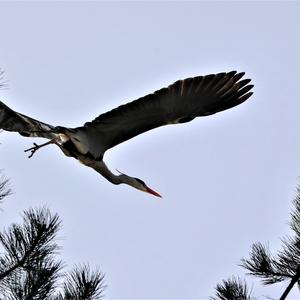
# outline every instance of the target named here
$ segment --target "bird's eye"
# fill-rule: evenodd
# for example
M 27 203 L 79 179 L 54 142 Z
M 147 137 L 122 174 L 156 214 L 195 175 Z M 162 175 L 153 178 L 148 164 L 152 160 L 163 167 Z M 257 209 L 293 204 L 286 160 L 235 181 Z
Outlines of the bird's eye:
M 141 180 L 137 178 L 135 178 L 138 182 L 145 186 L 146 186 L 145 182 L 144 182 Z

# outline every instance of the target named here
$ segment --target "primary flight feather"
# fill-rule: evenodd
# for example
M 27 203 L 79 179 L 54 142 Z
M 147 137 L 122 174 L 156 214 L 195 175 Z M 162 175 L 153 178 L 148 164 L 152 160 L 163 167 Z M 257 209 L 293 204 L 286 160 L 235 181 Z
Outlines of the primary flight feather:
M 106 150 L 149 130 L 165 125 L 189 122 L 197 117 L 206 116 L 231 108 L 247 100 L 252 94 L 251 90 L 253 86 L 249 84 L 250 79 L 242 79 L 244 73 L 233 72 L 213 74 L 179 80 L 172 84 L 155 92 L 102 114 L 92 121 L 85 123 L 82 127 L 71 128 L 60 126 L 53 126 L 39 121 L 14 111 L 0 101 L 0 129 L 17 132 L 24 136 L 33 137 L 41 137 L 49 139 L 47 143 L 40 145 L 34 143 L 33 147 L 26 150 L 31 152 L 30 157 L 40 148 L 49 144 L 55 144 L 68 156 L 76 159 L 97 171 L 113 184 L 119 184 L 124 183 L 141 190 L 160 197 L 158 193 L 151 189 L 141 180 L 122 173 L 115 175 L 109 170 L 103 161 L 103 156 Z

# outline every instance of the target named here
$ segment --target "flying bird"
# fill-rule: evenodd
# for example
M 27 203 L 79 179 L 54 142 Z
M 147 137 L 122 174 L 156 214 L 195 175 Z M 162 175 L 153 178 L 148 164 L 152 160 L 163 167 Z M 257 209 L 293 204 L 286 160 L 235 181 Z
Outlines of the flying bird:
M 39 145 L 33 142 L 33 146 L 24 152 L 30 152 L 29 159 L 40 148 L 53 143 L 58 146 L 66 156 L 75 158 L 85 165 L 92 168 L 112 183 L 117 185 L 123 183 L 161 198 L 160 194 L 148 187 L 142 180 L 120 172 L 117 175 L 110 171 L 103 160 L 105 151 L 121 143 L 149 130 L 165 125 L 184 123 L 191 121 L 195 118 L 211 115 L 238 105 L 247 100 L 252 94 L 251 90 L 253 85 L 249 84 L 250 79 L 241 80 L 245 73 L 232 72 L 213 74 L 179 80 L 169 86 L 102 114 L 90 122 L 85 123 L 82 127 L 71 128 L 60 126 L 53 126 L 16 112 L 0 101 L 0 129 L 16 132 L 26 137 L 42 137 L 50 141 Z

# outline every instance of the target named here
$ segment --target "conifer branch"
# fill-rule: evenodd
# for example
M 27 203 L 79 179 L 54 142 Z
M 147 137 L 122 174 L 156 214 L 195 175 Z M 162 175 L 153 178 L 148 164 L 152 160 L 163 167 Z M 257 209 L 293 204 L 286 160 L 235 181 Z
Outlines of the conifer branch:
M 209 299 L 214 300 L 253 300 L 254 298 L 252 297 L 246 282 L 237 277 L 233 277 L 227 280 L 223 280 L 221 284 L 217 284 L 216 289 L 215 287 L 216 292 L 216 296 Z
M 90 272 L 88 265 L 76 266 L 73 271 L 68 274 L 63 285 L 63 290 L 58 299 L 69 300 L 78 300 L 85 299 L 87 300 L 102 299 L 104 295 L 105 284 L 104 283 L 104 275 L 99 271 Z
M 10 188 L 9 187 L 9 180 L 2 176 L 0 179 L 0 202 L 2 202 L 4 198 L 10 195 L 11 195 L 12 192 Z
M 4 290 L 5 297 L 11 297 L 11 299 L 44 299 L 51 293 L 55 286 L 55 282 L 60 275 L 60 270 L 62 267 L 62 263 L 58 261 L 54 257 L 58 250 L 58 246 L 54 241 L 55 236 L 61 224 L 57 214 L 51 215 L 48 209 L 43 208 L 36 210 L 30 209 L 24 212 L 22 225 L 17 224 L 13 224 L 6 230 L 0 233 L 0 242 L 6 252 L 0 258 L 0 291 Z

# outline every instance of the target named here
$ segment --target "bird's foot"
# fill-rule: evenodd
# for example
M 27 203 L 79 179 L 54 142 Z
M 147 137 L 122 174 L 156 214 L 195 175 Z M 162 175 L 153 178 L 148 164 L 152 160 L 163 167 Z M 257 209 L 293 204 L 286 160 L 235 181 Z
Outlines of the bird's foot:
M 28 149 L 24 150 L 24 152 L 32 151 L 31 152 L 31 154 L 27 157 L 30 158 L 34 155 L 33 154 L 42 146 L 35 144 L 37 143 L 33 143 L 34 146 Z
M 28 149 L 24 150 L 24 152 L 32 151 L 31 152 L 31 154 L 27 157 L 30 158 L 33 156 L 33 155 L 38 149 L 50 144 L 54 144 L 53 143 L 58 145 L 56 139 L 53 139 L 43 144 L 39 145 L 38 145 L 35 143 L 33 143 L 34 146 Z

